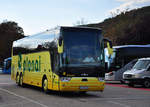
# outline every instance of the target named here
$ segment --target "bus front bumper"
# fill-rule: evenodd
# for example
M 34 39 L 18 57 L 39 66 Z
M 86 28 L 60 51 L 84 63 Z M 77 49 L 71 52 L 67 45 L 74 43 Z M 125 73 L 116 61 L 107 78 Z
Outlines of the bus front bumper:
M 79 79 L 71 79 L 73 80 L 66 82 L 62 82 L 61 80 L 60 85 L 60 91 L 103 91 L 105 86 L 105 82 L 104 81 L 100 81 L 97 79 L 92 78 L 86 79 L 89 81 L 84 81 L 83 83 L 82 78 L 77 78 Z

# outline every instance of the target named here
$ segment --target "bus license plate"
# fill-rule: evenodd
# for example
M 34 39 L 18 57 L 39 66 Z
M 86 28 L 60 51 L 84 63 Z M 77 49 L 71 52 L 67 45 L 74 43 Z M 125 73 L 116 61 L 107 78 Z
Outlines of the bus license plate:
M 80 86 L 80 89 L 85 90 L 83 89 L 88 89 L 88 87 L 86 86 Z

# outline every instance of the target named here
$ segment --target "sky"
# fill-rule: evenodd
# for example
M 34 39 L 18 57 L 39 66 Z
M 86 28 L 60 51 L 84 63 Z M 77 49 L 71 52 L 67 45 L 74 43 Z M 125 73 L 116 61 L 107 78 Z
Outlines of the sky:
M 19 26 L 23 28 L 25 35 L 30 35 L 34 34 L 53 28 L 57 26 L 72 26 L 76 25 L 78 21 L 84 20 L 85 23 L 98 23 L 123 11 L 139 8 L 145 6 L 150 6 L 150 0 L 0 0 L 0 23 L 1 23 L 5 20 L 9 21 L 13 21 L 17 22 Z

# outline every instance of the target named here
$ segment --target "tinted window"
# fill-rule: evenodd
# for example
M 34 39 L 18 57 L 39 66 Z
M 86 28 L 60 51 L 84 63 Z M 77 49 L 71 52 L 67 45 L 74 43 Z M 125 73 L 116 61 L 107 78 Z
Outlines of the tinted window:
M 46 31 L 46 32 L 41 33 L 31 36 L 26 37 L 22 39 L 18 40 L 13 43 L 13 54 L 16 55 L 20 54 L 21 53 L 23 54 L 35 52 L 49 50 L 55 48 L 56 50 L 57 46 L 57 39 L 59 35 L 59 33 L 57 33 L 54 31 L 55 32 L 50 31 Z
M 96 64 L 100 62 L 103 58 L 103 51 L 102 43 L 100 46 L 101 36 L 101 31 L 93 30 L 91 30 L 87 29 L 89 30 L 72 30 L 64 31 L 63 35 L 64 37 L 64 46 L 65 54 L 67 55 L 63 55 L 67 57 L 67 61 L 65 61 L 69 64 Z
M 134 69 L 139 69 L 137 70 L 142 69 L 146 69 L 150 63 L 150 60 L 138 60 L 138 61 L 133 68 Z

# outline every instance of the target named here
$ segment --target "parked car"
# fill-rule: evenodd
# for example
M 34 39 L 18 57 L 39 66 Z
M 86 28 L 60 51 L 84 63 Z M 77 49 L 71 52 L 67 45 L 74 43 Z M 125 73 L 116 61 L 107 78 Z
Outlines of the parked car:
M 124 83 L 123 77 L 123 73 L 128 70 L 129 70 L 134 66 L 137 61 L 137 59 L 135 59 L 133 60 L 120 69 L 119 70 L 110 72 L 105 74 L 105 80 L 108 81 L 121 81 L 119 82 Z
M 123 78 L 129 86 L 134 86 L 134 84 L 140 84 L 146 87 L 146 88 L 150 87 L 150 58 L 140 58 L 142 59 L 138 59 L 138 60 L 131 70 L 129 70 L 125 72 L 124 71 Z

